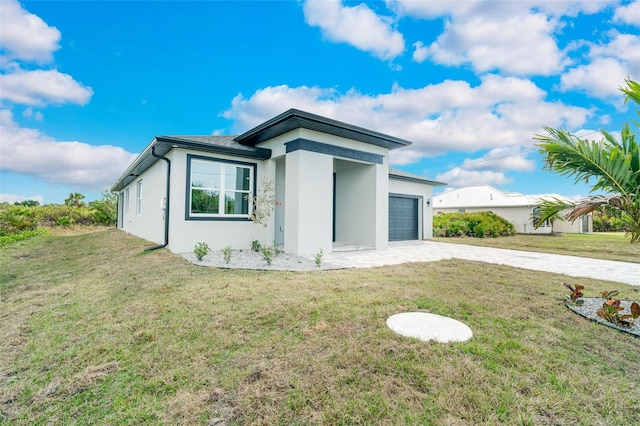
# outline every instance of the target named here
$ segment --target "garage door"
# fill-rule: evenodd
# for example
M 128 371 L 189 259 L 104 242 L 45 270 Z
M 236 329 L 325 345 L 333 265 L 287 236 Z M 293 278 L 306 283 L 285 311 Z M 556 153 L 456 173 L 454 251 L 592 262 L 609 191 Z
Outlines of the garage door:
M 418 240 L 418 199 L 414 198 L 410 198 L 391 196 L 389 198 L 389 241 Z

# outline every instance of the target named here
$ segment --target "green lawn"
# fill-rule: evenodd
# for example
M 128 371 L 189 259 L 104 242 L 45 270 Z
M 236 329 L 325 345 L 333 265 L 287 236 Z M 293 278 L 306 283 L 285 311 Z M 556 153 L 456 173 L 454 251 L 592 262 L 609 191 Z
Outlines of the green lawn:
M 142 252 L 148 243 L 113 229 L 90 234 L 40 236 L 0 248 L 0 424 L 224 424 L 349 425 L 606 424 L 640 424 L 640 338 L 584 320 L 563 307 L 563 282 L 576 283 L 576 278 L 475 262 L 454 260 L 369 269 L 297 273 L 223 270 L 195 266 L 167 251 Z M 450 344 L 423 342 L 396 335 L 385 327 L 385 318 L 397 312 L 422 310 L 452 317 L 468 324 L 475 334 L 470 342 Z M 638 287 L 581 278 L 588 296 L 617 287 L 625 298 L 639 299 Z
M 518 234 L 512 237 L 486 238 L 434 238 L 435 241 L 484 246 L 529 251 L 534 251 L 569 255 L 601 259 L 640 263 L 640 244 L 630 244 L 629 239 L 624 233 L 594 233 L 592 234 L 565 234 L 558 236 L 546 235 Z

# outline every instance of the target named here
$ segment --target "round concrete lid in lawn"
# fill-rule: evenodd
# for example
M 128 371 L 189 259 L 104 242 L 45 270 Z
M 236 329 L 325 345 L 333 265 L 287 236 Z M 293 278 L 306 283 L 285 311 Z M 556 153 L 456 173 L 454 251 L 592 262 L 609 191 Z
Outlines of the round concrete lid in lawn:
M 460 342 L 469 340 L 473 334 L 471 329 L 465 324 L 451 318 L 429 313 L 419 312 L 409 312 L 396 314 L 389 317 L 386 322 L 387 326 L 392 330 L 397 333 L 404 336 L 417 338 L 425 341 L 434 340 L 445 343 L 452 342 Z

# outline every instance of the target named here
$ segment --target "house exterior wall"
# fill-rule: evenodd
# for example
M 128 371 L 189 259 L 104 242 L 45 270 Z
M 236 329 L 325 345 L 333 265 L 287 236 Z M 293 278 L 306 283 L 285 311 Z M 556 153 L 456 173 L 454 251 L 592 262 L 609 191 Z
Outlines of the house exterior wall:
M 277 245 L 284 245 L 285 226 L 284 217 L 285 219 L 286 199 L 285 189 L 286 173 L 286 159 L 282 157 L 274 160 L 276 169 L 275 176 L 275 191 L 276 205 L 274 209 L 274 240 Z
M 376 243 L 375 248 L 379 250 L 387 249 L 389 241 L 388 237 L 389 217 L 389 173 L 388 158 L 386 156 L 382 165 L 376 165 L 375 169 L 376 187 L 377 189 L 375 194 L 376 198 L 375 205 L 376 209 L 375 212 L 377 220 L 376 223 Z
M 286 154 L 285 186 L 286 208 L 285 218 L 284 251 L 303 256 L 312 256 L 318 253 L 321 249 L 326 253 L 332 253 L 333 175 L 333 158 L 327 155 L 301 150 Z
M 164 162 L 157 162 L 147 170 L 140 176 L 135 179 L 122 191 L 123 203 L 123 213 L 122 217 L 121 228 L 125 231 L 157 244 L 164 243 L 164 217 L 165 213 L 163 201 L 165 196 L 166 180 L 166 166 Z M 141 182 L 141 193 L 142 197 L 140 205 L 140 214 L 137 210 L 138 194 L 137 195 L 138 182 Z M 124 199 L 124 195 L 129 189 L 129 201 L 128 212 Z
M 364 164 L 337 160 L 335 164 L 336 186 L 335 225 L 336 241 L 371 247 L 376 247 L 376 224 L 378 217 L 376 206 L 376 193 L 378 188 L 374 164 Z
M 171 182 L 171 188 L 169 240 L 168 248 L 175 253 L 191 252 L 197 242 L 205 242 L 213 250 L 220 250 L 228 246 L 236 250 L 250 248 L 252 240 L 257 240 L 264 244 L 273 244 L 269 233 L 273 234 L 273 225 L 272 219 L 266 228 L 249 220 L 230 220 L 222 218 L 218 220 L 186 220 L 185 215 L 188 204 L 187 186 L 189 178 L 187 174 L 187 154 L 192 154 L 213 159 L 217 159 L 248 162 L 257 164 L 256 171 L 256 181 L 259 190 L 262 180 L 270 169 L 265 166 L 266 161 L 239 159 L 233 156 L 205 153 L 180 149 L 174 149 L 166 156 L 170 158 L 172 167 Z M 160 184 L 164 193 L 164 182 Z M 161 229 L 162 224 L 157 227 Z
M 421 219 L 419 225 L 419 236 L 423 239 L 433 239 L 433 209 L 431 206 L 432 202 L 433 190 L 433 186 L 399 179 L 390 178 L 388 183 L 389 187 L 388 193 L 410 196 L 415 196 L 419 197 L 418 210 L 418 214 Z M 429 206 L 426 205 L 428 200 Z

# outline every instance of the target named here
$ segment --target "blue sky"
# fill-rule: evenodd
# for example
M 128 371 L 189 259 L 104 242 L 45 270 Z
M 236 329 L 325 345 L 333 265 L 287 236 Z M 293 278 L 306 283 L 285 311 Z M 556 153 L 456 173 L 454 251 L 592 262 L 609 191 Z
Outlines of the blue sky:
M 30 1 L 0 0 L 0 201 L 38 200 L 42 203 L 60 203 L 72 192 L 82 192 L 90 200 L 100 197 L 153 138 L 160 135 L 238 134 L 292 107 L 410 140 L 413 146 L 391 152 L 391 166 L 448 183 L 450 188 L 486 184 L 505 190 L 532 194 L 553 192 L 568 196 L 586 194 L 589 187 L 544 171 L 532 137 L 545 126 L 559 127 L 600 140 L 597 129 L 619 130 L 623 122 L 638 118 L 623 102 L 618 89 L 627 77 L 640 81 L 640 1 L 405 1 L 351 2 L 323 0 L 291 1 Z

